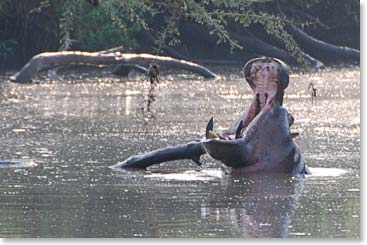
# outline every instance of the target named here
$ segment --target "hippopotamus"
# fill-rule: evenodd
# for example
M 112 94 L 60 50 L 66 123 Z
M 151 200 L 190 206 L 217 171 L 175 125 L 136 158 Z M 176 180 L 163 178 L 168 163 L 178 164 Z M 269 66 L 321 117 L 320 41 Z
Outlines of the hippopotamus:
M 254 173 L 265 172 L 286 173 L 296 175 L 309 172 L 302 158 L 299 148 L 293 140 L 294 134 L 290 133 L 290 128 L 295 118 L 282 106 L 283 102 L 284 92 L 289 83 L 289 67 L 279 59 L 266 57 L 249 60 L 244 67 L 245 78 L 253 92 L 253 99 L 249 106 L 231 128 L 220 133 L 213 132 L 213 117 L 209 120 L 205 132 L 205 139 L 181 145 L 165 148 L 141 155 L 131 157 L 120 163 L 116 164 L 111 168 L 142 168 L 163 162 L 181 159 L 191 159 L 201 166 L 200 156 L 206 153 L 212 158 L 219 161 L 237 173 Z

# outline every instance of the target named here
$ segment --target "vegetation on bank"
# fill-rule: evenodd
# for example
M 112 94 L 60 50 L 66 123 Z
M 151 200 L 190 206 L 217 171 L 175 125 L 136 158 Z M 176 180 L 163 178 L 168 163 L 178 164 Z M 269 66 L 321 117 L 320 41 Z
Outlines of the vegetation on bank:
M 203 63 L 225 63 L 231 61 L 241 63 L 246 59 L 261 55 L 275 56 L 288 62 L 304 64 L 319 60 L 325 63 L 345 62 L 349 61 L 356 62 L 355 54 L 359 48 L 359 30 L 360 20 L 359 1 L 355 0 L 340 1 L 336 0 L 312 0 L 308 1 L 298 0 L 176 0 L 67 0 L 63 1 L 53 0 L 1 0 L 0 5 L 0 69 L 23 66 L 34 54 L 46 51 L 72 50 L 96 51 L 123 45 L 125 52 L 149 52 L 155 54 L 164 54 L 179 58 L 191 59 Z M 327 44 L 354 48 L 352 54 L 335 56 L 333 51 L 313 46 L 296 34 L 298 30 Z

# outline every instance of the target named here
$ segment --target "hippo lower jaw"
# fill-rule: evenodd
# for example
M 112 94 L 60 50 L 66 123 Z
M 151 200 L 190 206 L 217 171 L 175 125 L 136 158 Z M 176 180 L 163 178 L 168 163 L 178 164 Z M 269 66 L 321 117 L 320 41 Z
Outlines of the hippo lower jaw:
M 235 172 L 243 173 L 264 172 L 275 172 L 290 173 L 294 175 L 301 173 L 305 167 L 299 150 L 297 146 L 293 141 L 289 132 L 288 123 L 288 112 L 278 103 L 269 102 L 241 133 L 241 137 L 236 139 L 223 139 L 217 138 L 211 139 L 207 139 L 202 142 L 204 150 L 214 159 L 219 161 L 225 165 L 234 169 Z
M 253 152 L 254 144 L 251 143 L 262 127 L 264 120 L 268 120 L 269 114 L 274 114 L 278 107 L 280 108 L 279 103 L 275 103 L 274 98 L 267 100 L 266 104 L 262 106 L 261 110 L 255 113 L 255 118 L 254 116 L 247 126 L 243 125 L 242 120 L 239 124 L 234 138 L 228 137 L 224 137 L 219 134 L 212 133 L 213 129 L 213 119 L 211 119 L 207 126 L 206 133 L 207 139 L 202 142 L 205 150 L 213 159 L 218 160 L 225 164 L 227 166 L 234 168 L 241 168 L 252 165 L 254 164 L 254 160 L 250 153 Z

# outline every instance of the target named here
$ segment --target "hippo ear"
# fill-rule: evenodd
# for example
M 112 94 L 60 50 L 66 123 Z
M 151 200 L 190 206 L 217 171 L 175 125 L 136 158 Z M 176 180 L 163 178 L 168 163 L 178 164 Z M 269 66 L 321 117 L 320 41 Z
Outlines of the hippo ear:
M 289 83 L 289 74 L 290 70 L 287 64 L 280 60 L 275 58 L 271 58 L 279 64 L 279 71 L 278 78 L 280 82 L 282 90 L 285 90 L 287 87 Z

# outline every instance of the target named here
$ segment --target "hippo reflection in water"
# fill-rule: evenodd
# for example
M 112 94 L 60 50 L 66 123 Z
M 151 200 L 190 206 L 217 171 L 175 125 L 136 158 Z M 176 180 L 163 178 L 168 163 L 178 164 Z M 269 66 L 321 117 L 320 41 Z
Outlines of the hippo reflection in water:
M 244 69 L 245 77 L 253 92 L 253 100 L 247 109 L 229 130 L 225 131 L 221 134 L 213 132 L 213 119 L 210 120 L 206 129 L 206 139 L 172 147 L 168 147 L 141 155 L 130 157 L 124 161 L 113 166 L 114 169 L 125 168 L 145 168 L 151 165 L 173 160 L 186 159 L 191 159 L 201 166 L 200 156 L 205 153 L 209 154 L 212 158 L 218 160 L 227 166 L 232 168 L 232 172 L 246 173 L 263 172 L 267 172 L 288 173 L 292 175 L 309 172 L 302 159 L 299 148 L 293 141 L 290 129 L 294 119 L 282 106 L 284 91 L 287 87 L 289 82 L 289 69 L 287 65 L 278 59 L 265 57 L 251 60 L 245 65 Z

